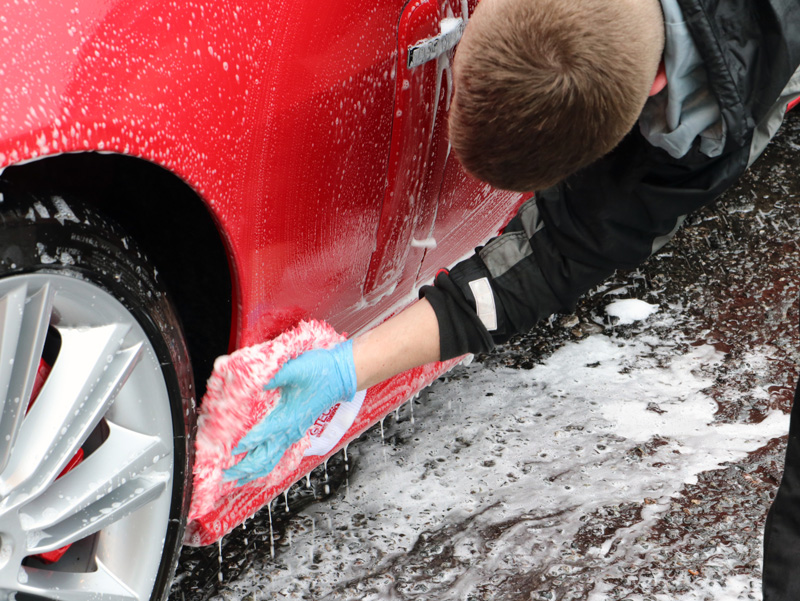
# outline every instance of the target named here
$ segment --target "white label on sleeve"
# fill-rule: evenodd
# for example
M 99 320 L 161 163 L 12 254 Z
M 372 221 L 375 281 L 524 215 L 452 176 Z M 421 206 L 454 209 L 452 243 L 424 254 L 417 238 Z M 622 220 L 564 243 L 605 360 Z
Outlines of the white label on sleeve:
M 478 316 L 488 331 L 492 331 L 497 329 L 497 316 L 494 298 L 489 279 L 485 277 L 480 279 L 468 282 L 476 302 L 476 308 Z

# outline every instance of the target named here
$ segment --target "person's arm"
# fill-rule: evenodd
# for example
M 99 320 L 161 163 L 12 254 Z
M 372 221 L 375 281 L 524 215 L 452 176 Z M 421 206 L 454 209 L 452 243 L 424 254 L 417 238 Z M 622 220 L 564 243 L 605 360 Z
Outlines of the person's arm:
M 263 384 L 266 390 L 282 389 L 280 400 L 272 411 L 243 437 L 232 451 L 234 455 L 247 454 L 239 462 L 224 471 L 225 481 L 236 481 L 240 485 L 265 476 L 271 472 L 291 445 L 302 438 L 318 417 L 337 403 L 351 401 L 357 390 L 362 390 L 407 370 L 439 359 L 438 323 L 431 305 L 424 298 L 370 331 L 353 340 L 347 340 L 329 348 L 308 351 L 285 363 L 275 376 Z
M 739 178 L 746 166 L 749 148 L 733 148 L 717 158 L 709 158 L 694 148 L 688 155 L 677 160 L 647 143 L 636 129 L 610 154 L 555 187 L 537 193 L 536 199 L 525 203 L 501 235 L 476 250 L 475 254 L 437 277 L 434 285 L 421 290 L 434 308 L 440 325 L 441 361 L 464 354 L 483 352 L 519 333 L 525 332 L 553 313 L 573 311 L 578 298 L 618 270 L 637 267 L 674 234 L 686 215 L 712 201 Z
M 440 355 L 438 323 L 433 309 L 427 300 L 422 299 L 413 305 L 364 334 L 355 338 L 353 342 L 353 354 L 358 390 L 362 390 L 409 369 L 439 360 Z

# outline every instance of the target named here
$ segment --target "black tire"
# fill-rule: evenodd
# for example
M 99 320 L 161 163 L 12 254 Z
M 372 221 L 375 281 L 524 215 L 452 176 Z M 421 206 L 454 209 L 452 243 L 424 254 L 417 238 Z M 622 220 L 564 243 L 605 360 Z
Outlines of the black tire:
M 120 392 L 106 404 L 96 401 L 100 421 L 81 431 L 81 450 L 88 458 L 97 451 L 96 466 L 107 446 L 113 450 L 109 438 L 110 416 L 123 421 L 125 430 L 138 431 L 130 423 L 146 422 L 157 434 L 146 433 L 171 451 L 171 461 L 164 454 L 153 454 L 153 467 L 130 466 L 113 475 L 122 499 L 122 489 L 136 491 L 134 480 L 148 483 L 147 493 L 155 500 L 139 500 L 142 506 L 131 503 L 131 514 L 118 510 L 118 520 L 72 544 L 64 558 L 53 564 L 41 564 L 42 555 L 13 555 L 10 563 L 19 562 L 20 578 L 12 579 L 13 566 L 0 560 L 0 589 L 17 589 L 17 598 L 34 598 L 47 591 L 29 584 L 42 571 L 55 572 L 68 583 L 76 572 L 96 573 L 98 565 L 117 564 L 112 545 L 131 545 L 130 564 L 130 589 L 153 587 L 149 598 L 158 601 L 167 597 L 180 551 L 191 492 L 195 406 L 192 370 L 180 323 L 156 269 L 117 225 L 105 218 L 99 210 L 70 199 L 15 190 L 0 180 L 0 304 L 9 290 L 26 290 L 28 295 L 52 296 L 52 312 L 44 344 L 27 342 L 23 331 L 17 361 L 28 344 L 38 355 L 57 366 L 68 359 L 61 346 L 64 333 L 82 332 L 80 319 L 94 320 L 95 311 L 118 315 L 127 329 L 114 361 L 135 342 L 138 356 L 120 379 Z M 147 574 L 137 574 L 135 564 L 148 562 L 134 554 L 148 548 L 163 525 L 161 558 L 150 561 Z M 32 506 L 53 484 L 52 476 L 40 479 L 51 483 L 37 493 L 37 477 L 14 493 L 21 499 L 28 493 Z M 132 529 L 145 527 L 159 515 L 158 522 L 168 514 L 168 519 L 133 545 L 124 541 Z M 16 319 L 0 311 L 0 344 L 7 321 L 6 338 Z M 17 419 L 23 423 L 13 443 L 24 444 L 24 420 L 33 419 L 35 403 L 26 415 Z M 26 524 L 3 525 L 14 517 L 0 515 L 0 532 L 11 531 Z M 95 521 L 104 517 L 99 501 L 80 511 L 96 511 Z M 138 416 L 133 399 L 136 394 L 144 396 L 137 401 L 151 414 Z M 98 389 L 101 376 L 86 378 L 86 385 Z M 0 482 L 4 469 L 16 466 L 12 459 L 6 466 L 0 452 Z M 59 584 L 54 584 L 51 598 L 60 598 Z M 96 591 L 86 590 L 85 598 L 95 597 Z M 77 317 L 62 317 L 72 309 Z M 171 480 L 163 472 L 171 465 Z M 16 446 L 8 445 L 8 453 L 13 455 Z M 140 462 L 149 457 L 143 450 Z M 140 375 L 151 364 L 156 367 Z M 136 385 L 133 393 L 124 388 Z M 54 533 L 61 525 L 49 527 Z M 90 309 L 80 307 L 84 301 Z M 3 393 L 0 380 L 0 401 Z

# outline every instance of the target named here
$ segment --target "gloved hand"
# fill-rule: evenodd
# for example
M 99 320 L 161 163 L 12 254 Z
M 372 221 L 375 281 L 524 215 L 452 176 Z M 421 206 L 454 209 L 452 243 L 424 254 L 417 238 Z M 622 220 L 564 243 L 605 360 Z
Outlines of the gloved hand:
M 224 471 L 224 481 L 237 480 L 240 485 L 269 474 L 290 446 L 303 437 L 319 416 L 338 402 L 351 400 L 356 392 L 356 377 L 352 346 L 352 341 L 348 340 L 329 349 L 319 349 L 308 351 L 287 362 L 263 388 L 269 390 L 281 388 L 281 397 L 277 405 L 264 419 L 251 429 L 233 450 L 234 455 L 248 452 L 240 462 Z

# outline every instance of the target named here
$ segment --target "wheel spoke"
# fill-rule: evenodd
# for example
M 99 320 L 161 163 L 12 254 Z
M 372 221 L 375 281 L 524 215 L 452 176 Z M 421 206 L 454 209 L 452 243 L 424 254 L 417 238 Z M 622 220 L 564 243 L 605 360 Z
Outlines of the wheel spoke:
M 176 525 L 171 520 L 174 469 L 173 412 L 164 369 L 147 327 L 117 298 L 92 282 L 59 273 L 16 274 L 0 279 L 0 548 L 0 592 L 61 601 L 83 601 L 90 597 L 104 601 L 139 601 L 150 597 L 160 568 L 167 533 Z
M 130 348 L 119 350 L 130 325 L 124 324 L 114 324 L 85 330 L 61 330 L 62 346 L 54 366 L 35 403 L 24 420 L 7 466 L 0 477 L 0 487 L 6 495 L 13 492 L 15 498 L 8 502 L 13 506 L 37 493 L 57 476 L 104 414 L 129 376 L 141 354 L 141 342 Z
M 97 450 L 74 469 L 57 480 L 38 497 L 25 505 L 23 511 L 28 530 L 44 530 L 83 510 L 124 483 L 131 480 L 153 466 L 158 460 L 171 452 L 158 437 L 143 435 L 109 422 L 109 436 Z
M 4 441 L 4 445 L 0 446 L 0 471 L 5 467 L 17 436 L 21 420 L 29 401 L 36 373 L 48 330 L 53 298 L 49 284 L 45 284 L 36 292 L 28 297 L 28 286 L 23 284 L 0 299 L 0 377 L 0 440 Z
M 61 572 L 29 568 L 22 568 L 24 576 L 19 580 L 26 580 L 18 585 L 18 591 L 46 599 L 51 599 L 57 601 L 84 601 L 89 597 L 95 601 L 142 601 L 127 586 L 98 559 L 96 571 L 86 573 Z
M 169 479 L 169 475 L 165 473 L 156 473 L 138 477 L 117 488 L 83 510 L 66 518 L 52 527 L 44 530 L 29 529 L 27 554 L 34 555 L 55 550 L 84 538 L 127 516 L 156 498 L 163 492 Z M 27 524 L 23 524 L 23 528 L 27 528 Z

